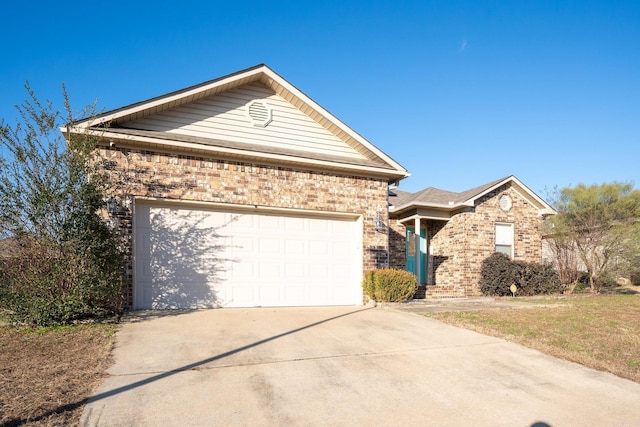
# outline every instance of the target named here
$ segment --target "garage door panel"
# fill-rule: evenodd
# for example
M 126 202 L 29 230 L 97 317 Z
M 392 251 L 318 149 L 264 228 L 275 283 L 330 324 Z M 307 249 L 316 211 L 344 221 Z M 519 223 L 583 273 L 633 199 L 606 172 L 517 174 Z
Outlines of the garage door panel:
M 307 278 L 305 272 L 305 265 L 300 263 L 292 263 L 288 262 L 284 264 L 284 277 L 291 279 L 296 279 L 303 280 Z
M 347 287 L 336 287 L 332 288 L 332 294 L 331 299 L 339 299 L 337 300 L 344 299 L 353 298 L 353 290 Z
M 284 300 L 290 301 L 290 305 L 304 306 L 309 304 L 307 296 L 307 291 L 306 287 L 296 286 L 284 286 Z
M 256 217 L 257 224 L 260 229 L 268 229 L 273 230 L 282 228 L 281 222 L 281 218 L 276 216 L 269 216 L 264 215 Z
M 250 233 L 258 229 L 255 216 L 250 214 L 241 213 L 239 214 L 232 214 L 230 217 L 229 227 L 231 232 L 235 234 L 237 232 L 245 233 Z
M 305 256 L 306 254 L 305 241 L 299 238 L 294 239 L 284 239 L 284 255 L 289 257 L 292 256 Z
M 309 288 L 308 294 L 309 292 L 309 298 L 315 301 L 319 304 L 324 305 L 329 305 L 332 299 L 329 293 L 327 286 L 316 286 Z
M 229 289 L 224 300 L 226 302 L 225 306 L 230 307 L 240 307 L 255 306 L 256 296 L 254 295 L 255 291 L 255 287 L 245 286 L 236 286 L 235 288 Z
M 273 279 L 277 279 L 282 277 L 281 264 L 277 263 L 259 263 L 259 277 L 266 280 Z
M 314 280 L 328 280 L 332 278 L 330 274 L 331 267 L 327 265 L 321 264 L 309 264 L 310 277 L 314 278 Z
M 229 283 L 235 283 L 238 281 L 242 282 L 253 281 L 257 280 L 259 277 L 259 265 L 254 263 L 244 262 L 238 259 L 230 263 L 231 269 L 230 269 L 232 274 L 229 277 Z
M 321 234 L 329 232 L 329 226 L 330 220 L 322 219 L 320 220 L 314 221 L 310 221 L 308 225 L 308 229 L 309 233 L 321 233 Z
M 249 236 L 241 235 L 236 235 L 228 240 L 225 244 L 224 251 L 230 254 L 241 256 L 253 256 L 259 254 L 259 249 L 257 246 L 258 242 L 254 239 Z
M 359 279 L 361 275 L 361 226 L 354 220 L 317 217 L 211 210 L 170 205 L 137 203 L 134 228 L 136 300 L 136 308 L 238 307 L 304 305 L 349 305 L 358 303 Z
M 347 242 L 343 241 L 338 241 L 334 242 L 331 242 L 331 252 L 334 256 L 339 257 L 343 257 L 348 258 L 352 254 L 353 250 L 353 246 Z
M 264 256 L 273 255 L 281 255 L 281 243 L 283 243 L 281 240 L 275 237 L 268 237 L 260 239 L 259 244 L 260 255 Z
M 282 290 L 282 286 L 263 286 L 256 288 L 259 296 L 259 303 L 255 304 L 261 306 L 278 306 L 283 299 Z
M 335 264 L 331 266 L 331 274 L 332 278 L 342 277 L 353 273 L 353 271 L 349 265 L 341 264 Z
M 305 222 L 303 218 L 288 217 L 284 224 L 284 228 L 285 232 L 290 233 L 303 233 L 305 230 Z
M 310 254 L 312 257 L 315 256 L 325 256 L 329 254 L 329 246 L 330 242 L 325 241 L 321 241 L 315 240 L 317 241 L 311 241 L 310 244 Z
M 334 222 L 332 223 L 333 231 L 336 233 L 341 233 L 348 234 L 349 232 L 350 227 L 348 223 L 340 222 Z

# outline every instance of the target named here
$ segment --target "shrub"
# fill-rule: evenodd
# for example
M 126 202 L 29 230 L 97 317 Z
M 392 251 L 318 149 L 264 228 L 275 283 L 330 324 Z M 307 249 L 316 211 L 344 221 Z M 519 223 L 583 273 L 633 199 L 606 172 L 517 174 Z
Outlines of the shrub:
M 513 261 L 507 255 L 496 252 L 483 261 L 481 270 L 480 289 L 484 295 L 492 295 L 503 296 L 512 295 L 510 288 L 513 283 L 518 287 L 517 295 L 528 296 L 561 292 L 562 286 L 557 271 L 549 264 L 532 263 L 523 261 Z
M 363 289 L 364 293 L 370 297 L 371 299 L 375 300 L 375 284 L 374 280 L 375 274 L 375 270 L 365 272 L 362 284 Z
M 515 283 L 516 275 L 516 269 L 510 257 L 503 253 L 496 252 L 483 260 L 481 270 L 481 278 L 479 284 L 481 292 L 485 295 L 496 295 L 500 296 L 507 295 L 511 295 L 510 286 Z
M 365 274 L 363 281 L 363 288 L 366 294 L 370 296 L 373 300 L 380 302 L 401 302 L 413 297 L 417 289 L 417 281 L 415 275 L 406 271 L 386 268 L 370 271 Z
M 48 242 L 37 242 L 30 239 L 22 244 L 18 256 L 0 259 L 0 302 L 10 320 L 17 324 L 27 324 L 33 326 L 45 326 L 70 323 L 87 318 L 107 316 L 119 313 L 122 308 L 121 273 L 119 266 L 120 256 L 116 251 L 109 253 L 105 251 L 95 252 L 95 248 L 88 248 L 84 251 L 71 242 L 60 244 L 52 244 Z M 109 266 L 102 265 L 105 261 L 113 264 Z
M 108 184 L 102 161 L 94 156 L 98 136 L 91 133 L 82 134 L 60 133 L 59 128 L 63 125 L 72 126 L 75 120 L 66 95 L 63 91 L 66 115 L 54 109 L 51 102 L 41 103 L 27 85 L 31 100 L 17 107 L 21 120 L 13 127 L 0 120 L 0 207 L 0 241 L 5 249 L 0 252 L 0 307 L 17 323 L 41 326 L 68 323 L 89 317 L 114 314 L 120 310 L 123 255 L 120 239 L 105 221 L 101 213 L 105 212 Z M 89 107 L 83 111 L 93 115 L 93 109 Z
M 519 295 L 527 296 L 558 293 L 562 291 L 562 285 L 557 271 L 550 264 L 532 263 L 521 261 L 515 261 L 514 264 L 516 271 L 515 283 L 517 286 Z
M 640 270 L 634 270 L 630 275 L 630 279 L 633 285 L 638 286 L 640 286 Z

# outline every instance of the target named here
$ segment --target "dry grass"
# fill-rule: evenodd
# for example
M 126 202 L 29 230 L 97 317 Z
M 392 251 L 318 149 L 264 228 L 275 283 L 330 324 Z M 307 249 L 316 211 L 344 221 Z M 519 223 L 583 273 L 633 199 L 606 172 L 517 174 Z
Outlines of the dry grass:
M 44 329 L 17 329 L 0 326 L 0 426 L 60 426 L 77 425 L 87 398 L 105 375 L 105 371 L 111 362 L 110 355 L 116 325 L 83 325 L 79 326 Z
M 599 370 L 608 372 L 640 383 L 640 294 L 630 295 L 608 295 L 586 296 L 558 299 L 542 299 L 528 300 L 542 303 L 539 308 L 492 310 L 469 312 L 453 312 L 428 314 L 428 316 L 451 324 L 518 343 L 556 357 L 575 362 Z

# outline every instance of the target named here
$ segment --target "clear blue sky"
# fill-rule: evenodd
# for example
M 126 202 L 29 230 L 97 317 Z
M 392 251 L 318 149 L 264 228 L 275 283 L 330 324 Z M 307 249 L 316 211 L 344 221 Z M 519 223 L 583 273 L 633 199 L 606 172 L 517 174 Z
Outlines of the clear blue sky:
M 265 63 L 413 173 L 399 188 L 412 192 L 431 186 L 458 192 L 513 174 L 543 197 L 546 188 L 627 180 L 640 184 L 640 1 L 304 1 L 242 1 L 162 2 L 111 1 L 107 2 L 9 2 L 4 5 L 0 35 L 4 49 L 0 61 L 0 117 L 13 121 L 16 115 L 13 106 L 27 97 L 22 85 L 27 79 L 39 97 L 61 102 L 60 84 L 65 83 L 77 110 L 97 98 L 100 109 L 110 110 L 262 63 Z

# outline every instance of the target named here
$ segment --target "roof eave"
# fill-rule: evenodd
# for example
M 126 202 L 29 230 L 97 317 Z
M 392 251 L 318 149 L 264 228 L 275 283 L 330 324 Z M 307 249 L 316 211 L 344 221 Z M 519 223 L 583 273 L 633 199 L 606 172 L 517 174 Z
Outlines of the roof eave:
M 101 130 L 70 128 L 59 128 L 62 133 L 82 133 L 97 136 L 101 139 L 103 147 L 107 145 L 109 140 L 116 140 L 120 148 L 136 149 L 142 145 L 151 146 L 162 151 L 183 153 L 187 155 L 197 153 L 207 156 L 241 160 L 246 161 L 260 161 L 268 163 L 283 163 L 293 166 L 309 167 L 315 170 L 338 171 L 362 176 L 383 178 L 389 183 L 404 179 L 404 175 L 394 170 L 380 167 L 352 164 L 346 158 L 344 162 L 300 157 L 292 155 L 260 152 L 252 150 L 213 146 L 141 136 L 126 136 L 122 134 Z
M 412 209 L 423 208 L 427 208 L 445 211 L 451 212 L 463 207 L 473 207 L 473 204 L 464 203 L 442 204 L 436 203 L 414 202 L 410 202 L 404 204 L 397 207 L 391 207 L 390 212 L 394 214 L 399 214 L 407 211 Z

